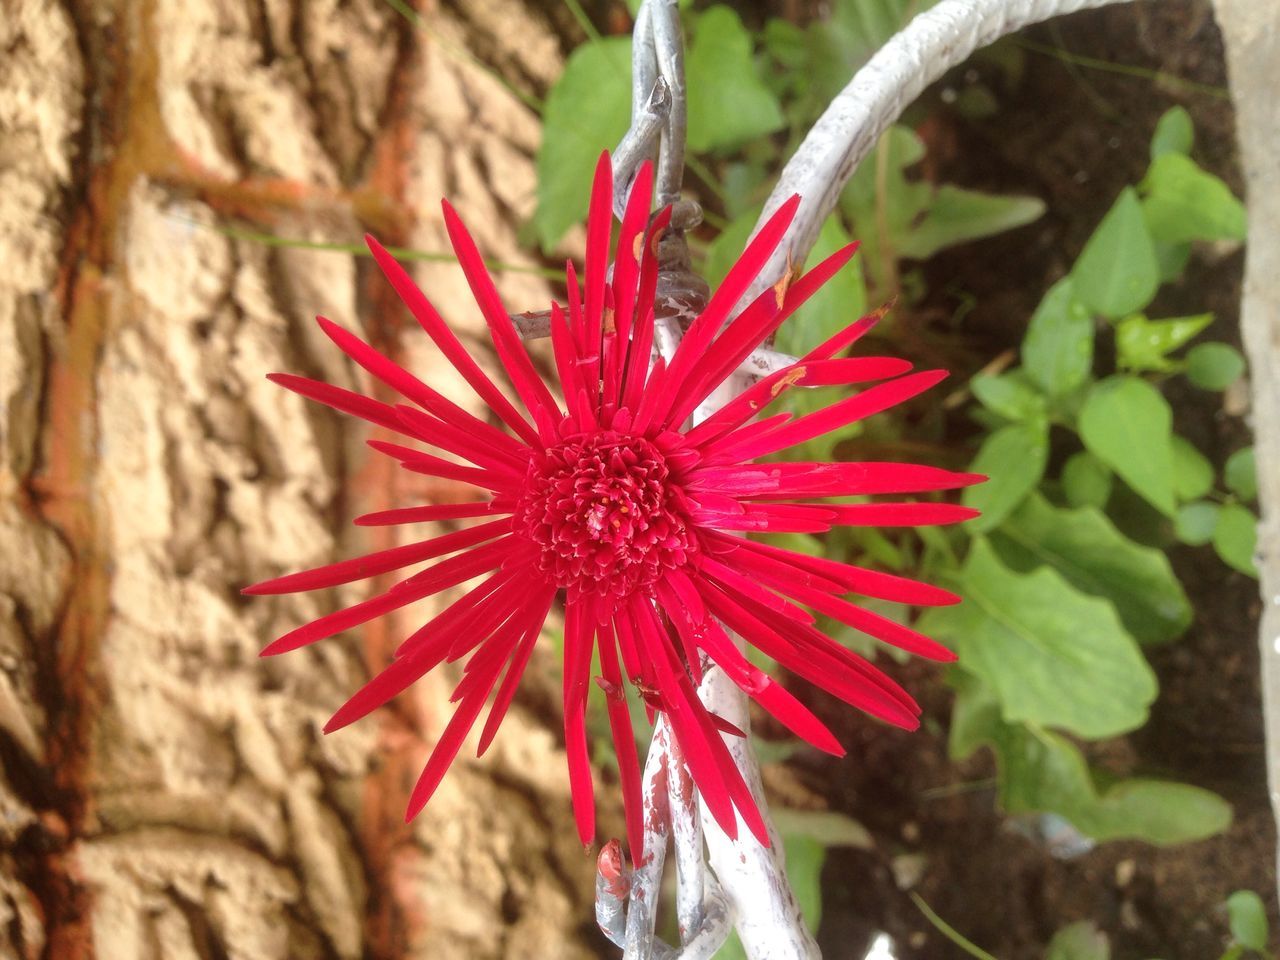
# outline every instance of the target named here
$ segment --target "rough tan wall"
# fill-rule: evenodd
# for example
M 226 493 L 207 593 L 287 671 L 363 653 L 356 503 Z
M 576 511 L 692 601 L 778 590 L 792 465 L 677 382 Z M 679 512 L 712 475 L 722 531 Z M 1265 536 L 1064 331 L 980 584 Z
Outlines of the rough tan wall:
M 426 813 L 406 828 L 401 811 L 424 756 L 447 718 L 445 677 L 427 681 L 384 714 L 326 739 L 320 725 L 426 610 L 277 660 L 256 658 L 265 641 L 336 603 L 329 595 L 245 601 L 237 592 L 245 582 L 382 545 L 346 523 L 357 512 L 458 492 L 397 477 L 364 448 L 362 432 L 265 382 L 270 370 L 304 372 L 350 386 L 362 381 L 309 322 L 316 311 L 357 329 L 476 408 L 365 262 L 329 253 L 269 249 L 210 228 L 235 221 L 287 236 L 351 240 L 367 229 L 392 242 L 443 250 L 438 197 L 451 196 L 491 256 L 521 262 L 515 230 L 531 208 L 537 120 L 497 82 L 441 45 L 470 49 L 520 83 L 545 84 L 559 69 L 559 45 L 543 20 L 516 0 L 488 0 L 423 11 L 430 35 L 417 32 L 381 0 L 0 0 L 0 761 L 0 958 L 584 957 L 592 864 L 573 839 L 557 738 L 520 703 L 485 763 L 460 762 Z M 431 264 L 417 274 L 447 316 L 475 339 L 481 328 L 456 269 Z M 509 273 L 500 284 L 514 308 L 540 307 L 551 296 L 543 281 Z

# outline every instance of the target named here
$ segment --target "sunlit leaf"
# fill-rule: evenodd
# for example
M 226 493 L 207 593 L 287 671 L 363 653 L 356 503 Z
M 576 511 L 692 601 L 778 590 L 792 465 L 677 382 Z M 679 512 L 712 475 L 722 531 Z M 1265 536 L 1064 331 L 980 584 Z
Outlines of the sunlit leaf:
M 1121 368 L 1137 371 L 1166 371 L 1175 369 L 1177 364 L 1167 356 L 1188 342 L 1212 323 L 1213 315 L 1207 312 L 1201 315 L 1155 320 L 1150 320 L 1141 314 L 1130 315 L 1116 324 L 1117 362 Z

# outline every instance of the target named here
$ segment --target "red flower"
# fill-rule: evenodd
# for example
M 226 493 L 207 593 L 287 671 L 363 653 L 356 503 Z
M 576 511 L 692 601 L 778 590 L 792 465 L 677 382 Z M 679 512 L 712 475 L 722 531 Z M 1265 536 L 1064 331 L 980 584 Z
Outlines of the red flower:
M 394 405 L 304 378 L 279 373 L 272 380 L 311 399 L 464 459 L 464 465 L 381 439 L 369 442 L 413 472 L 463 481 L 485 492 L 472 503 L 408 507 L 359 517 L 362 526 L 486 517 L 478 525 L 257 584 L 245 593 L 274 594 L 331 587 L 453 555 L 399 581 L 385 592 L 295 629 L 267 646 L 264 656 L 296 649 L 480 576 L 480 584 L 406 638 L 392 663 L 343 705 L 324 728 L 333 731 L 378 708 L 440 663 L 468 658 L 452 698 L 458 705 L 409 799 L 408 818 L 424 807 L 496 687 L 478 749 L 484 753 L 508 707 L 548 612 L 559 596 L 565 604 L 563 713 L 574 810 L 584 844 L 594 836 L 594 808 L 585 719 L 593 652 L 599 650 L 600 677 L 619 761 L 630 845 L 641 851 L 639 766 L 622 688 L 624 673 L 652 711 L 665 713 L 705 803 L 725 832 L 736 836 L 735 809 L 758 840 L 768 842 L 761 816 L 719 733 L 729 726 L 705 710 L 695 692 L 706 657 L 789 730 L 825 752 L 844 753 L 831 732 L 785 688 L 750 664 L 727 632 L 734 631 L 785 668 L 856 707 L 904 728 L 917 727 L 919 709 L 909 695 L 862 658 L 817 631 L 808 608 L 903 649 L 939 660 L 953 659 L 949 650 L 907 627 L 842 599 L 846 593 L 911 604 L 948 604 L 958 598 L 926 584 L 745 539 L 742 532 L 822 532 L 840 524 L 893 526 L 952 523 L 974 515 L 968 508 L 937 502 L 808 503 L 814 499 L 957 489 L 983 478 L 926 466 L 875 462 L 754 464 L 754 460 L 880 412 L 921 393 L 946 376 L 888 358 L 835 358 L 875 322 L 864 317 L 796 363 L 765 378 L 689 430 L 682 427 L 697 406 L 854 254 L 852 245 L 786 287 L 768 290 L 726 325 L 726 318 L 788 229 L 798 198 L 784 205 L 754 239 L 686 333 L 670 361 L 649 365 L 654 335 L 656 243 L 669 221 L 669 209 L 649 223 L 651 178 L 645 169 L 631 191 L 609 280 L 612 181 L 607 154 L 596 172 L 587 229 L 584 298 L 570 265 L 568 317 L 553 304 L 551 333 L 564 410 L 532 365 L 471 237 L 447 202 L 443 210 L 448 232 L 520 405 L 510 402 L 467 352 L 401 266 L 375 240 L 368 241 L 378 264 L 423 328 L 511 433 L 471 415 L 349 332 L 320 317 L 321 328 L 348 356 L 409 402 Z M 792 386 L 856 384 L 886 380 L 807 416 L 753 418 Z

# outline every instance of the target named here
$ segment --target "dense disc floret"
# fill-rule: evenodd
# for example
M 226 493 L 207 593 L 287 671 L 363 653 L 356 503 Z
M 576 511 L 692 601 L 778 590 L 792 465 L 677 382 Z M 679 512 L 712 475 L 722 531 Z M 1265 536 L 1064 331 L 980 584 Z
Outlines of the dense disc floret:
M 344 328 L 320 318 L 323 333 L 397 398 L 391 402 L 297 376 L 275 373 L 271 379 L 310 399 L 365 420 L 383 434 L 368 443 L 409 470 L 470 490 L 459 502 L 408 505 L 363 515 L 358 525 L 460 524 L 421 540 L 409 533 L 396 546 L 255 584 L 250 595 L 311 591 L 389 575 L 396 579 L 381 592 L 288 631 L 263 649 L 264 656 L 292 651 L 472 583 L 405 636 L 387 665 L 339 708 L 324 729 L 329 733 L 366 715 L 442 664 L 464 661 L 451 715 L 408 801 L 410 818 L 425 806 L 487 706 L 477 753 L 486 751 L 508 709 L 547 618 L 563 604 L 564 733 L 574 814 L 584 844 L 594 836 L 593 784 L 586 721 L 587 698 L 602 691 L 615 745 L 632 856 L 642 857 L 643 832 L 638 754 L 623 685 L 629 679 L 668 724 L 706 808 L 726 833 L 737 837 L 739 821 L 764 844 L 767 828 L 723 738 L 738 732 L 706 709 L 696 690 L 705 670 L 717 669 L 778 722 L 815 747 L 839 756 L 841 744 L 808 708 L 747 658 L 732 633 L 798 677 L 890 724 L 916 728 L 921 710 L 907 693 L 865 659 L 817 629 L 819 615 L 903 650 L 944 661 L 952 652 L 905 624 L 845 598 L 851 595 L 904 604 L 937 605 L 959 600 L 950 592 L 903 577 L 798 552 L 755 539 L 758 534 L 820 534 L 839 526 L 917 526 L 960 522 L 975 512 L 930 496 L 984 479 L 930 465 L 877 462 L 756 462 L 911 400 L 946 376 L 890 357 L 841 357 L 878 319 L 860 319 L 798 359 L 716 405 L 707 401 L 772 333 L 854 255 L 854 244 L 737 309 L 764 265 L 784 240 L 799 198 L 784 203 L 764 224 L 680 340 L 654 358 L 658 239 L 669 224 L 670 209 L 650 217 L 651 170 L 644 166 L 631 187 L 610 274 L 613 183 L 607 154 L 593 183 L 583 284 L 569 267 L 567 308 L 553 303 L 549 323 L 559 391 L 549 389 L 525 349 L 470 234 L 447 203 L 443 219 L 511 390 L 502 390 L 468 351 L 394 257 L 370 238 L 372 256 L 422 328 L 487 407 L 489 416 L 476 416 Z M 808 387 L 843 387 L 831 404 L 798 417 L 766 410 L 789 390 Z M 905 493 L 924 500 L 880 500 Z
M 539 568 L 557 586 L 579 593 L 597 593 L 618 601 L 640 591 L 651 595 L 654 583 L 670 569 L 684 567 L 698 548 L 683 493 L 664 455 L 647 439 L 609 431 L 572 436 L 536 454 L 530 463 L 523 492 L 517 505 L 515 527 L 540 547 Z

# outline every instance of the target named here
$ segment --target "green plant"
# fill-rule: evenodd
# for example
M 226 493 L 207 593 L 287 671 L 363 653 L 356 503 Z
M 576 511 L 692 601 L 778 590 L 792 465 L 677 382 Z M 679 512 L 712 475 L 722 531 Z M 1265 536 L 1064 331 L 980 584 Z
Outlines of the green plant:
M 1254 891 L 1240 890 L 1230 895 L 1225 903 L 1232 942 L 1219 960 L 1241 960 L 1246 957 L 1272 958 L 1276 956 L 1268 951 L 1269 929 L 1265 906 L 1261 898 Z
M 1151 169 L 1136 188 L 1125 188 L 1093 234 L 1069 274 L 1051 288 L 1030 320 L 1017 369 L 974 377 L 975 418 L 987 430 L 971 467 L 996 479 L 964 497 L 984 515 L 968 525 L 967 557 L 958 568 L 937 562 L 938 574 L 955 577 L 967 604 L 928 613 L 923 627 L 954 643 L 959 654 L 951 751 L 959 759 L 988 744 L 998 757 L 1001 805 L 1010 813 L 1053 811 L 1096 840 L 1131 836 L 1159 844 L 1198 839 L 1226 828 L 1231 812 L 1220 798 L 1193 786 L 1142 779 L 1111 781 L 1089 767 L 1077 742 L 1119 735 L 1142 726 L 1158 689 L 1142 648 L 1174 641 L 1190 623 L 1191 607 L 1162 550 L 1176 538 L 1188 544 L 1212 543 L 1223 561 L 1251 575 L 1254 517 L 1246 504 L 1255 496 L 1250 449 L 1233 456 L 1217 490 L 1212 463 L 1175 429 L 1172 410 L 1159 389 L 1164 378 L 1183 375 L 1204 389 L 1224 389 L 1244 371 L 1238 353 L 1226 344 L 1206 342 L 1181 357 L 1178 352 L 1211 323 L 1211 315 L 1150 319 L 1145 315 L 1161 284 L 1178 277 L 1195 242 L 1242 240 L 1244 211 L 1227 187 L 1188 158 L 1192 135 L 1186 113 L 1176 108 L 1162 118 L 1153 140 Z M 1100 329 L 1114 333 L 1118 372 L 1095 377 L 1094 344 Z M 1051 449 L 1067 455 L 1057 476 L 1050 476 Z
M 1271 958 L 1267 952 L 1268 926 L 1264 907 L 1260 898 L 1250 891 L 1236 891 L 1226 902 L 1232 942 L 1219 960 L 1242 960 L 1246 957 Z M 1071 924 L 1059 930 L 1046 947 L 1045 960 L 1111 960 L 1111 947 L 1108 937 L 1090 920 Z M 929 923 L 964 953 L 979 960 L 997 960 L 992 955 L 965 937 L 942 918 L 918 895 L 911 894 L 913 901 Z
M 890 569 L 920 567 L 957 584 L 967 603 L 927 614 L 921 628 L 953 644 L 959 654 L 951 751 L 959 759 L 987 744 L 997 753 L 1001 804 L 1008 813 L 1056 812 L 1094 839 L 1134 837 L 1162 844 L 1198 839 L 1226 828 L 1231 811 L 1219 797 L 1193 786 L 1143 778 L 1115 781 L 1090 768 L 1079 742 L 1121 735 L 1143 725 L 1158 688 L 1142 648 L 1174 641 L 1191 623 L 1191 605 L 1162 551 L 1171 541 L 1210 545 L 1234 568 L 1252 573 L 1252 451 L 1239 451 L 1218 479 L 1205 456 L 1174 430 L 1172 410 L 1159 389 L 1164 379 L 1184 376 L 1199 388 L 1223 390 L 1244 371 L 1238 352 L 1224 343 L 1191 344 L 1212 322 L 1212 316 L 1152 317 L 1148 311 L 1161 286 L 1179 277 L 1198 242 L 1238 243 L 1244 236 L 1244 209 L 1227 187 L 1191 160 L 1194 132 L 1187 112 L 1175 107 L 1157 124 L 1146 177 L 1119 195 L 1067 275 L 1050 289 L 1029 321 L 1018 368 L 985 372 L 971 380 L 972 416 L 984 431 L 972 468 L 993 478 L 965 496 L 984 516 L 956 533 L 925 532 L 922 549 L 875 532 L 841 529 L 822 538 L 793 534 L 785 545 L 821 556 L 863 555 Z M 840 82 L 920 5 L 909 0 L 847 0 L 834 6 L 831 18 L 801 28 L 776 20 L 754 37 L 727 6 L 686 13 L 690 70 L 702 95 L 732 97 L 733 111 L 690 102 L 691 165 L 725 217 L 718 235 L 701 250 L 703 273 L 713 284 L 745 243 L 775 170 Z M 915 177 L 926 146 L 909 126 L 893 127 L 847 185 L 812 254 L 817 259 L 858 237 L 864 245 L 856 263 L 779 330 L 776 347 L 802 353 L 870 304 L 919 296 L 923 283 L 910 266 L 953 244 L 1013 228 L 1039 218 L 1044 207 L 1036 198 L 989 195 Z M 600 143 L 617 139 L 629 94 L 629 39 L 604 37 L 576 50 L 547 101 L 535 230 L 545 250 L 554 245 L 586 200 L 573 194 Z M 850 438 L 896 441 L 896 426 L 872 421 L 814 442 L 793 456 L 823 461 Z M 1102 330 L 1115 339 L 1116 372 L 1097 376 L 1094 344 Z M 789 410 L 800 415 L 819 405 L 820 390 L 788 393 Z M 875 644 L 835 623 L 822 627 L 863 649 Z M 582 113 L 584 89 L 601 108 Z M 1051 450 L 1061 452 L 1062 467 L 1050 475 Z

